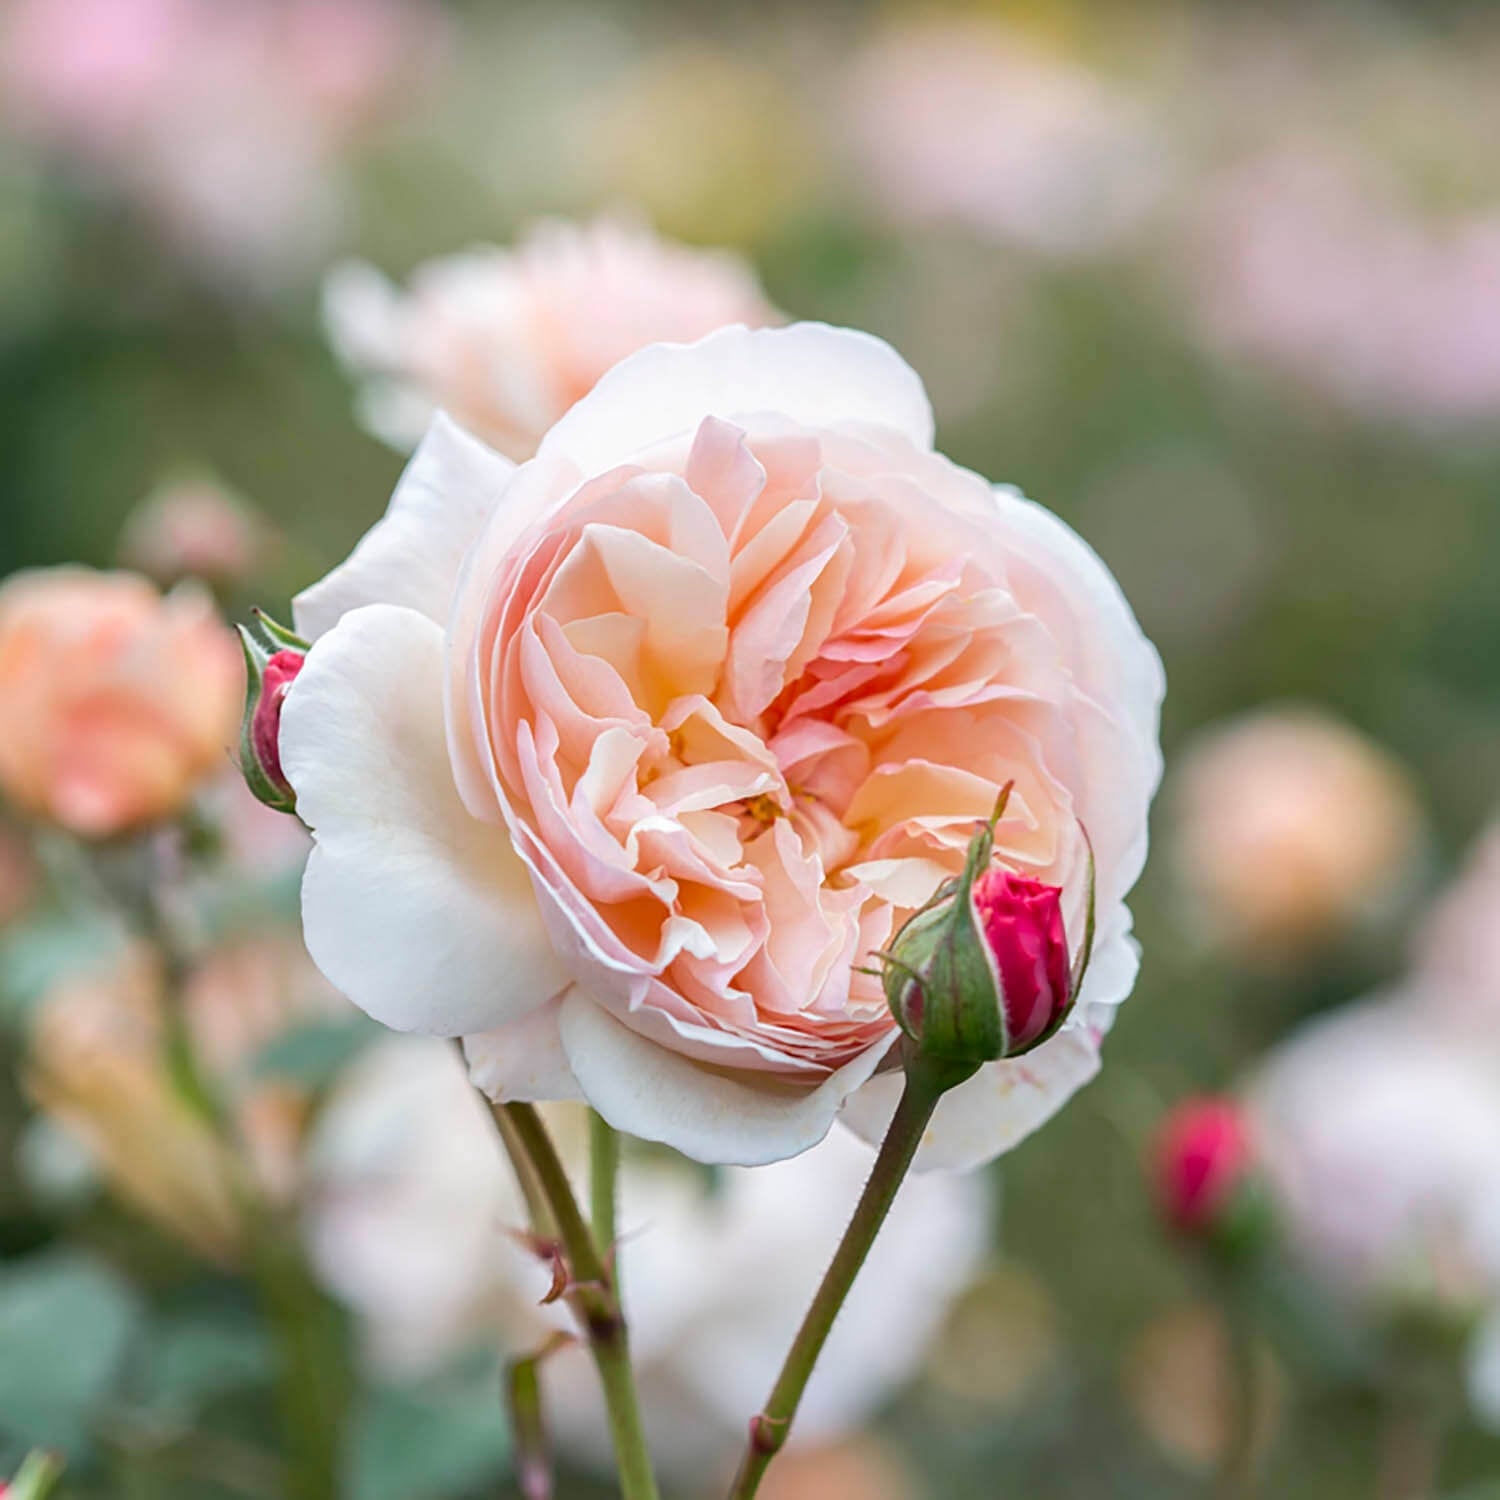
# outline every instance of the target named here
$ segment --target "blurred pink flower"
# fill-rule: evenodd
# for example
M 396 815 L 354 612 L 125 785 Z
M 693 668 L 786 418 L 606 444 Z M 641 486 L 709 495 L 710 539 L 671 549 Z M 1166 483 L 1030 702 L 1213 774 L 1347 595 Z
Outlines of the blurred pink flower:
M 12 118 L 27 133 L 73 152 L 133 200 L 184 250 L 251 279 L 285 271 L 323 244 L 337 220 L 341 187 L 338 152 L 429 51 L 436 16 L 427 6 L 401 0 L 17 0 L 0 25 L 0 69 Z
M 1221 176 L 1197 204 L 1193 285 L 1198 323 L 1212 347 L 1287 372 L 1356 409 L 1423 422 L 1479 419 L 1500 410 L 1500 215 L 1429 223 L 1370 162 L 1304 145 L 1263 154 Z
M 891 32 L 855 61 L 846 108 L 853 152 L 874 196 L 898 223 L 946 219 L 1047 254 L 1072 255 L 1109 248 L 1136 229 L 1157 200 L 1167 176 L 1166 145 L 1141 107 L 1083 66 L 1048 54 L 998 24 L 973 21 L 913 24 Z
M 397 447 L 410 447 L 421 437 L 435 408 L 442 409 L 510 458 L 529 459 L 546 430 L 623 358 L 654 342 L 691 342 L 727 324 L 765 325 L 779 320 L 748 265 L 733 255 L 676 245 L 631 222 L 603 218 L 581 225 L 546 220 L 532 227 L 513 249 L 481 248 L 427 262 L 417 268 L 403 292 L 366 263 L 350 262 L 332 271 L 325 288 L 325 316 L 333 346 L 352 371 L 366 379 L 360 402 L 368 427 Z
M 270 540 L 269 527 L 246 502 L 209 475 L 196 475 L 173 480 L 152 491 L 128 516 L 120 540 L 120 560 L 165 585 L 191 576 L 216 584 L 232 584 L 248 577 L 264 560 Z

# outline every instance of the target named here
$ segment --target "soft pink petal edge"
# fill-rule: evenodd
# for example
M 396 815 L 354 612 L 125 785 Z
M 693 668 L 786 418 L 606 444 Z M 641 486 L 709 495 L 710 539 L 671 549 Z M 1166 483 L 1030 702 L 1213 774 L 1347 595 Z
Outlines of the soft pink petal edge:
M 539 459 L 566 457 L 586 476 L 599 474 L 668 439 L 695 431 L 704 418 L 774 413 L 813 429 L 849 424 L 874 425 L 898 431 L 920 447 L 930 448 L 934 433 L 933 413 L 920 378 L 890 345 L 872 335 L 813 321 L 778 328 L 752 329 L 733 324 L 690 344 L 654 344 L 620 362 L 554 425 L 538 449 Z
M 439 412 L 400 477 L 384 517 L 368 531 L 345 561 L 294 599 L 293 616 L 297 631 L 311 641 L 331 629 L 346 612 L 364 605 L 381 603 L 405 606 L 442 625 L 447 621 L 463 559 L 516 467 Z
M 977 1074 L 941 1099 L 914 1161 L 914 1170 L 970 1170 L 983 1165 L 1019 1144 L 1049 1119 L 1100 1070 L 1099 1038 L 1089 1028 L 1066 1030 L 1024 1057 L 985 1064 Z M 902 1073 L 877 1075 L 845 1101 L 840 1121 L 865 1141 L 875 1143 L 883 1139 L 905 1082 Z
M 868 1080 L 895 1038 L 872 1047 L 809 1090 L 749 1074 L 713 1069 L 639 1036 L 577 989 L 564 998 L 558 1018 L 564 1050 L 584 1097 L 610 1125 L 640 1138 L 668 1145 L 694 1160 L 713 1165 L 759 1166 L 800 1154 L 825 1137 L 846 1098 Z
M 304 933 L 309 952 L 329 981 L 359 1007 L 393 1029 L 456 1036 L 514 1021 L 543 1005 L 567 985 L 541 923 L 528 874 L 503 831 L 472 819 L 457 795 L 449 764 L 442 706 L 443 633 L 437 625 L 410 608 L 376 604 L 353 610 L 315 644 L 286 701 L 281 738 L 283 764 L 315 841 L 303 882 Z

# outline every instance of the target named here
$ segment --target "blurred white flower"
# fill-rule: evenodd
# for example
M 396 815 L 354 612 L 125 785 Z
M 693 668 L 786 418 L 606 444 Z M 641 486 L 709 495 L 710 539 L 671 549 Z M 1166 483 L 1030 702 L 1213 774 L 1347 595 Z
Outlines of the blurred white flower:
M 359 1313 L 370 1358 L 385 1370 L 412 1377 L 476 1342 L 528 1353 L 569 1319 L 558 1307 L 538 1308 L 551 1276 L 510 1232 L 524 1228 L 525 1210 L 485 1110 L 450 1043 L 394 1037 L 367 1053 L 324 1113 L 315 1146 L 308 1228 L 313 1255 L 329 1285 Z M 702 1476 L 732 1458 L 750 1414 L 760 1407 L 872 1164 L 870 1149 L 837 1130 L 820 1147 L 776 1166 L 707 1173 L 672 1155 L 627 1156 L 621 1184 L 619 1267 L 650 1436 L 664 1466 L 679 1475 Z M 919 1366 L 926 1345 L 985 1252 L 989 1196 L 979 1178 L 928 1174 L 909 1180 L 841 1316 L 802 1406 L 794 1442 L 816 1445 L 849 1431 Z M 583 1352 L 570 1349 L 548 1360 L 549 1420 L 560 1447 L 587 1461 L 606 1459 L 609 1441 L 593 1369 Z M 574 1168 L 582 1166 L 582 1111 L 558 1105 L 547 1116 Z
M 1493 1300 L 1500 1277 L 1500 1074 L 1493 1061 L 1433 1030 L 1409 996 L 1368 1001 L 1307 1025 L 1266 1059 L 1248 1095 L 1265 1174 L 1275 1194 L 1292 1247 L 1329 1293 L 1379 1317 L 1415 1309 L 1465 1316 Z
M 1410 877 L 1422 846 L 1423 823 L 1415 796 L 1402 768 L 1380 748 L 1347 725 L 1311 708 L 1282 707 L 1259 710 L 1205 731 L 1178 757 L 1172 800 L 1172 858 L 1185 900 L 1210 937 L 1249 961 L 1272 966 L 1346 932 L 1392 907 Z
M 1493 826 L 1480 837 L 1460 874 L 1435 902 L 1418 931 L 1414 947 L 1415 969 L 1420 980 L 1419 993 L 1433 1016 L 1454 1027 L 1456 1037 L 1500 1053 L 1496 1022 L 1500 1020 L 1500 826 Z
M 732 255 L 673 244 L 630 222 L 603 217 L 585 225 L 549 219 L 533 226 L 512 250 L 484 247 L 425 262 L 402 291 L 365 262 L 350 262 L 335 268 L 325 284 L 324 311 L 330 338 L 342 361 L 365 382 L 359 398 L 363 420 L 376 435 L 402 449 L 416 445 L 438 407 L 511 458 L 529 459 L 542 435 L 617 362 L 653 342 L 692 342 L 726 324 L 764 325 L 778 320 L 747 264 Z
M 1160 196 L 1168 175 L 1166 144 L 1141 106 L 1081 65 L 1048 54 L 996 23 L 948 22 L 907 25 L 890 32 L 855 61 L 846 107 L 854 157 L 883 209 L 898 223 L 948 220 L 1049 255 L 1077 255 L 1111 248 L 1139 227 Z

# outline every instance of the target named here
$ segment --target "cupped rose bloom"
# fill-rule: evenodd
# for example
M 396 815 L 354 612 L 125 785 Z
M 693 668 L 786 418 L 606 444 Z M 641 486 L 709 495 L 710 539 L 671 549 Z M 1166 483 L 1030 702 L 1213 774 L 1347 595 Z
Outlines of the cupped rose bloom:
M 228 1263 L 241 1254 L 245 1227 L 235 1197 L 236 1164 L 223 1143 L 173 1084 L 164 1043 L 166 992 L 160 961 L 146 948 L 132 947 L 93 971 L 63 980 L 42 999 L 31 1036 L 27 1081 L 42 1110 L 87 1150 L 125 1201 L 204 1255 Z M 264 1048 L 299 1024 L 343 1008 L 294 941 L 261 933 L 216 949 L 195 964 L 186 977 L 183 1000 L 193 1042 L 231 1111 L 261 1189 L 274 1199 L 290 1199 L 299 1178 L 301 1140 L 308 1102 L 301 1090 L 283 1081 L 256 1075 L 255 1065 Z
M 314 643 L 282 713 L 281 762 L 316 841 L 303 891 L 309 949 L 334 984 L 388 1026 L 466 1038 L 476 1081 L 497 1100 L 584 1097 L 615 1126 L 707 1161 L 759 1164 L 807 1150 L 840 1112 L 861 1135 L 881 1135 L 901 1085 L 890 1052 L 897 1032 L 870 958 L 961 863 L 1002 784 L 1015 783 L 994 847 L 1008 868 L 1061 888 L 1065 930 L 1083 932 L 1090 841 L 1097 860 L 1098 933 L 1090 972 L 1066 1028 L 1024 1059 L 989 1065 L 940 1104 L 923 1153 L 928 1165 L 977 1164 L 1019 1141 L 1097 1070 L 1100 1038 L 1138 967 L 1124 899 L 1145 859 L 1147 807 L 1158 776 L 1160 664 L 1103 564 L 1049 512 L 938 457 L 921 382 L 885 344 L 858 333 L 805 324 L 782 330 L 725 330 L 692 346 L 656 346 L 622 363 L 549 432 L 535 459 L 517 469 L 441 421 L 410 465 L 387 515 L 342 566 L 296 601 L 297 630 Z
M 1486 1303 L 1500 1287 L 1496 1205 L 1500 1202 L 1500 1074 L 1492 1059 L 1433 1030 L 1409 995 L 1357 1004 L 1305 1027 L 1270 1055 L 1246 1096 L 1260 1149 L 1259 1161 L 1293 1251 L 1329 1291 L 1377 1318 L 1415 1307 L 1463 1314 Z
M 179 811 L 202 780 L 223 765 L 237 734 L 244 678 L 237 645 L 203 594 L 184 588 L 164 596 L 136 575 L 64 567 L 16 574 L 0 587 L 0 697 L 7 729 L 0 737 L 0 788 L 19 810 L 88 837 L 109 837 L 169 817 Z
M 529 458 L 551 425 L 617 362 L 654 342 L 692 341 L 728 324 L 762 325 L 778 321 L 747 264 L 731 254 L 690 248 L 661 240 L 642 226 L 603 217 L 585 225 L 543 220 L 511 250 L 485 247 L 423 263 L 402 292 L 368 264 L 353 262 L 334 269 L 324 288 L 325 319 L 334 348 L 348 367 L 366 381 L 360 399 L 365 424 L 385 441 L 407 450 L 422 436 L 435 408 L 444 410 L 491 445 L 517 461 Z
M 562 1305 L 539 1306 L 552 1273 L 516 1236 L 526 1223 L 525 1206 L 481 1100 L 466 1084 L 454 1049 L 431 1039 L 406 1037 L 377 1044 L 347 1074 L 321 1116 L 312 1147 L 306 1226 L 313 1257 L 327 1283 L 357 1313 L 367 1359 L 385 1375 L 417 1379 L 477 1346 L 528 1354 L 572 1321 Z M 732 1464 L 744 1439 L 746 1414 L 761 1404 L 871 1168 L 872 1151 L 842 1130 L 797 1159 L 760 1169 L 726 1169 L 713 1180 L 681 1159 L 627 1151 L 622 1169 L 617 1264 L 653 1453 L 674 1478 L 690 1486 Z M 811 1453 L 853 1431 L 920 1367 L 925 1351 L 983 1258 L 992 1206 L 983 1178 L 938 1173 L 905 1184 L 814 1373 L 791 1443 Z M 556 1354 L 545 1364 L 549 1424 L 559 1449 L 585 1463 L 608 1463 L 611 1447 L 596 1378 L 586 1355 L 576 1347 Z M 581 1109 L 563 1104 L 547 1111 L 558 1147 L 573 1166 L 585 1158 L 586 1129 Z
M 1179 758 L 1173 790 L 1173 862 L 1186 899 L 1210 939 L 1260 964 L 1286 960 L 1344 934 L 1392 907 L 1412 875 L 1422 847 L 1423 824 L 1416 798 L 1405 772 L 1386 752 L 1352 728 L 1317 710 L 1289 707 L 1260 710 L 1204 732 Z

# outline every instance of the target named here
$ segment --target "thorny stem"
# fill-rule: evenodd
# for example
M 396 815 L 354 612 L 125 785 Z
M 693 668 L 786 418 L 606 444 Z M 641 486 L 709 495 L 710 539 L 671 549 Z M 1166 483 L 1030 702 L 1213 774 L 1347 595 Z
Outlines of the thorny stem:
M 855 1209 L 850 1224 L 821 1283 L 762 1412 L 751 1420 L 748 1445 L 730 1494 L 730 1500 L 752 1500 L 769 1465 L 786 1442 L 804 1389 L 847 1295 L 891 1207 L 941 1095 L 951 1083 L 915 1059 L 908 1070 L 904 1091 L 874 1164 L 872 1174 Z
M 604 1256 L 609 1259 L 616 1240 L 617 1181 L 620 1158 L 620 1136 L 597 1112 L 590 1111 L 590 1215 L 595 1239 Z
M 536 1108 L 528 1103 L 511 1103 L 491 1106 L 502 1138 L 524 1183 L 527 1171 L 533 1174 L 567 1258 L 571 1280 L 567 1297 L 584 1331 L 602 1383 L 616 1455 L 623 1500 L 660 1500 L 642 1427 L 638 1399 L 630 1363 L 627 1329 L 606 1255 L 583 1218 L 562 1162 Z

